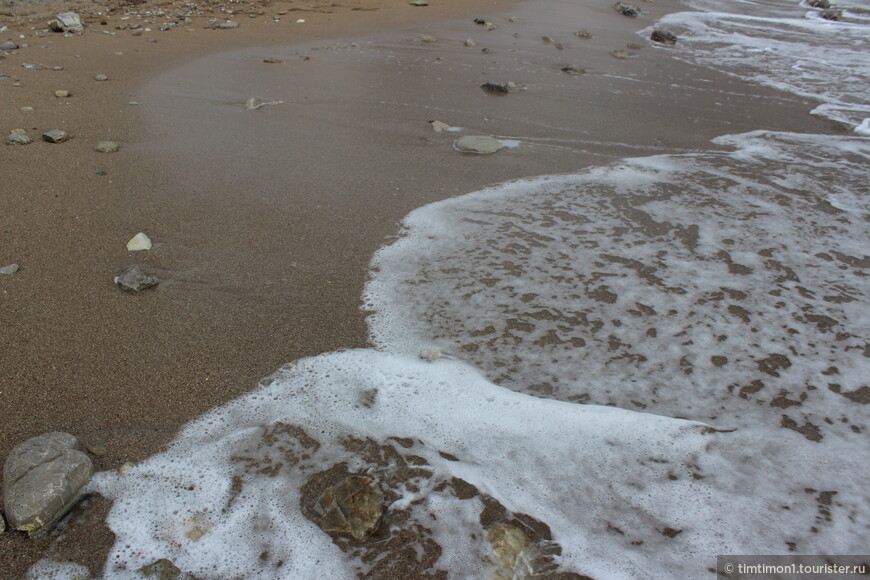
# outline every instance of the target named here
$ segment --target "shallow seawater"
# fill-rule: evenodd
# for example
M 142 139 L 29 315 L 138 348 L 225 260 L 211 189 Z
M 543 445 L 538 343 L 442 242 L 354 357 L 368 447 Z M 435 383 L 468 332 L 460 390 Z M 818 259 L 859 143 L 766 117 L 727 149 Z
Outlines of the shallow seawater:
M 598 579 L 706 577 L 718 554 L 852 554 L 866 551 L 870 514 L 866 489 L 870 390 L 870 316 L 868 312 L 870 140 L 857 133 L 817 134 L 761 130 L 719 137 L 705 150 L 624 159 L 572 174 L 515 180 L 420 208 L 408 215 L 398 237 L 375 254 L 364 298 L 374 348 L 325 354 L 291 363 L 254 391 L 189 423 L 165 452 L 121 473 L 98 473 L 91 488 L 115 501 L 108 523 L 118 538 L 106 565 L 106 578 L 131 578 L 140 566 L 164 557 L 199 578 L 347 578 L 374 576 L 398 564 L 396 553 L 426 569 L 448 570 L 450 578 L 498 577 L 499 558 L 488 539 L 502 523 L 517 527 L 528 542 L 514 578 L 552 571 L 575 572 Z M 840 23 L 820 22 L 812 9 L 780 2 L 716 4 L 716 11 L 673 14 L 660 24 L 681 33 L 673 56 L 799 93 L 803 86 L 828 106 L 816 110 L 854 129 L 867 117 L 867 80 L 855 52 L 868 38 L 859 15 Z M 391 506 L 380 534 L 370 543 L 334 542 L 311 520 L 311 499 L 324 471 L 366 474 L 378 481 Z M 31 571 L 33 577 L 71 578 L 81 569 L 45 561 Z M 793 61 L 801 45 L 816 50 L 832 42 L 823 67 Z

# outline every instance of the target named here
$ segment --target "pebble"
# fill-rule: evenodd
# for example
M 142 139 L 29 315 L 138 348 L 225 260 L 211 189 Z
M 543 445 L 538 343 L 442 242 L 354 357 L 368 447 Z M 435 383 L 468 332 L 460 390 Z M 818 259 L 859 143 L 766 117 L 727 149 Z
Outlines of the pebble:
M 19 271 L 19 267 L 17 263 L 12 264 L 7 266 L 0 267 L 0 274 L 13 274 Z
M 584 68 L 574 65 L 570 65 L 562 68 L 561 70 L 568 73 L 573 74 L 584 74 L 587 72 Z
M 94 80 L 99 81 L 106 81 L 108 80 L 108 76 L 103 74 L 97 74 L 96 76 L 95 74 Z
M 505 146 L 502 142 L 490 136 L 474 135 L 470 135 L 461 137 L 455 141 L 453 145 L 456 150 L 463 153 L 490 154 L 497 152 Z
M 116 152 L 120 149 L 120 145 L 116 142 L 112 141 L 101 141 L 96 144 L 95 151 L 103 153 L 111 153 Z
M 426 35 L 428 36 L 424 36 L 421 38 L 421 42 L 426 43 L 433 43 L 437 41 L 436 37 Z
M 677 42 L 677 36 L 669 31 L 657 29 L 652 32 L 650 37 L 652 41 L 663 44 L 667 44 L 672 45 Z
M 621 2 L 617 2 L 613 7 L 615 11 L 625 16 L 636 17 L 640 12 L 639 7 Z
M 507 86 L 493 83 L 486 83 L 480 86 L 484 91 L 490 94 L 499 95 L 506 95 L 509 91 Z
M 149 250 L 153 247 L 150 238 L 145 233 L 141 232 L 128 241 L 126 247 L 128 251 L 132 251 Z
M 627 51 L 619 49 L 620 50 L 615 50 L 610 53 L 612 56 L 618 59 L 622 60 L 626 59 L 629 55 Z
M 61 143 L 67 141 L 69 137 L 68 133 L 62 130 L 58 129 L 54 129 L 49 131 L 48 131 L 42 135 L 43 140 L 52 143 Z
M 22 67 L 28 70 L 42 70 L 43 68 L 42 66 L 34 64 L 28 63 L 22 63 Z
M 468 47 L 473 47 L 477 46 L 477 44 L 474 40 L 470 39 L 466 39 L 464 42 L 464 45 Z
M 55 97 L 61 98 L 65 98 L 70 97 L 70 92 L 66 90 L 56 90 L 54 93 Z
M 31 138 L 24 134 L 13 133 L 6 137 L 5 142 L 6 145 L 26 145 L 32 142 Z
M 19 45 L 12 41 L 5 41 L 1 43 L 0 44 L 0 50 L 14 50 L 19 48 Z
M 147 273 L 138 265 L 125 267 L 118 276 L 114 280 L 115 284 L 122 290 L 130 292 L 139 292 L 158 284 L 159 280 L 155 277 Z
M 410 5 L 415 6 L 421 7 L 429 5 L 427 1 L 423 0 L 417 0 L 410 2 Z

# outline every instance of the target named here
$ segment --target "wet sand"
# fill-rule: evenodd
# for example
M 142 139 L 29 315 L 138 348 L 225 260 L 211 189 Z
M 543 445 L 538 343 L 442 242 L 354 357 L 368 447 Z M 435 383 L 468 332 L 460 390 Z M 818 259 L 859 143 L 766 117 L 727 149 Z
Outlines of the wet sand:
M 97 469 L 112 469 L 159 452 L 185 422 L 247 391 L 281 365 L 301 357 L 368 345 L 360 298 L 371 258 L 408 212 L 427 203 L 513 178 L 574 171 L 622 157 L 708 148 L 713 136 L 759 129 L 825 132 L 836 128 L 807 114 L 814 104 L 679 63 L 634 33 L 679 6 L 671 2 L 643 4 L 644 14 L 635 20 L 615 14 L 609 1 L 581 7 L 572 2 L 527 3 L 448 1 L 420 9 L 403 2 L 363 3 L 278 15 L 293 4 L 270 6 L 256 19 L 233 15 L 243 25 L 237 30 L 204 30 L 201 15 L 187 27 L 135 37 L 116 29 L 123 12 L 107 16 L 105 27 L 83 12 L 89 27 L 82 36 L 17 39 L 11 32 L 35 33 L 15 22 L 0 37 L 31 44 L 0 62 L 2 101 L 4 132 L 23 127 L 36 142 L 25 147 L 3 147 L 0 162 L 0 266 L 18 262 L 21 272 L 0 278 L 0 341 L 2 352 L 0 458 L 21 441 L 49 430 L 69 431 L 93 447 L 105 443 L 106 453 L 95 458 Z M 73 559 L 98 573 L 112 534 L 97 525 L 107 506 L 98 499 L 76 511 L 63 530 L 36 542 L 13 532 L 0 535 L 2 577 L 19 578 L 40 556 Z M 450 145 L 456 135 L 434 132 L 427 122 L 435 119 L 475 132 L 518 140 L 519 146 L 488 157 L 458 154 Z M 121 293 L 111 282 L 118 269 L 133 262 L 145 265 L 163 280 L 157 288 L 137 295 Z M 156 242 L 151 252 L 128 253 L 125 242 L 142 230 Z M 67 129 L 74 139 L 58 146 L 38 141 L 40 133 L 53 128 Z M 479 88 L 483 82 L 517 83 L 508 95 L 493 97 Z M 98 140 L 119 140 L 122 150 L 110 155 L 92 150 Z M 285 102 L 251 111 L 244 104 L 250 97 Z M 480 15 L 499 26 L 490 32 L 470 21 Z M 568 64 L 584 67 L 587 75 L 561 72 Z M 40 72 L 22 69 L 23 61 L 45 66 Z M 54 98 L 55 89 L 70 89 L 71 99 Z M 582 40 L 572 32 L 587 29 L 594 38 Z M 613 50 L 627 50 L 627 60 L 611 56 Z

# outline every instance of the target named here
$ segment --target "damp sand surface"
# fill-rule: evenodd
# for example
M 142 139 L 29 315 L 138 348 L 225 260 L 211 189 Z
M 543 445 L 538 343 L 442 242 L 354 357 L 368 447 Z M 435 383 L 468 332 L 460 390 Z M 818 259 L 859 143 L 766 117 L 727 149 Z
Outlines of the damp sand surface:
M 542 174 L 569 173 L 624 157 L 709 150 L 712 137 L 754 130 L 838 133 L 837 125 L 807 115 L 814 103 L 675 61 L 635 33 L 677 5 L 657 2 L 637 20 L 618 16 L 608 5 L 581 7 L 569 2 L 465 5 L 419 8 L 388 2 L 340 9 L 246 19 L 238 30 L 180 29 L 138 37 L 102 34 L 96 24 L 82 36 L 29 38 L 29 46 L 2 61 L 5 129 L 24 128 L 34 137 L 55 126 L 70 131 L 74 140 L 57 146 L 41 142 L 3 150 L 3 262 L 19 262 L 22 271 L 2 280 L 3 407 L 17 418 L 0 426 L 0 457 L 22 440 L 49 430 L 70 431 L 89 444 L 105 443 L 107 452 L 96 460 L 99 469 L 111 469 L 159 452 L 185 422 L 251 389 L 280 365 L 306 356 L 367 345 L 367 330 L 360 304 L 371 258 L 407 213 L 420 206 L 506 180 Z M 112 534 L 96 525 L 105 509 L 97 498 L 76 513 L 62 533 L 33 543 L 13 533 L 0 536 L 0 554 L 17 578 L 42 555 L 74 560 L 99 570 Z M 465 133 L 493 135 L 519 145 L 490 156 L 461 155 L 451 147 L 455 134 L 433 132 L 431 119 L 465 128 Z M 120 294 L 110 282 L 121 266 L 142 262 L 164 281 L 143 295 Z M 123 244 L 141 230 L 156 242 L 148 254 L 128 254 Z M 120 140 L 122 151 L 109 155 L 93 152 L 97 140 Z M 512 84 L 507 95 L 493 95 L 479 89 L 485 83 Z M 244 104 L 251 98 L 284 102 L 250 111 Z M 499 26 L 490 32 L 470 21 L 480 15 Z M 31 35 L 30 24 L 19 19 L 9 27 Z M 41 72 L 22 69 L 21 62 L 43 63 Z M 74 96 L 62 101 L 52 94 L 68 88 Z M 565 66 L 583 67 L 585 75 L 562 72 Z M 95 83 L 94 74 L 106 74 L 110 81 Z M 573 34 L 583 28 L 592 39 Z

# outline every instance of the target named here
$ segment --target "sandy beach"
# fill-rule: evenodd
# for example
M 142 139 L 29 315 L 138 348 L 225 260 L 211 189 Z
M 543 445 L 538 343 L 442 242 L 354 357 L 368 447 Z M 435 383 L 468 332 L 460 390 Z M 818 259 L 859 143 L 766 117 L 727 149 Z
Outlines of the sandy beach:
M 373 254 L 398 230 L 401 219 L 415 208 L 491 184 L 534 175 L 568 173 L 621 158 L 707 149 L 716 135 L 758 130 L 842 133 L 836 124 L 808 115 L 812 102 L 672 60 L 666 47 L 651 46 L 635 32 L 679 7 L 671 0 L 645 4 L 640 18 L 623 18 L 606 1 L 549 3 L 490 0 L 433 0 L 423 8 L 398 0 L 356 0 L 339 4 L 255 3 L 201 5 L 182 23 L 161 32 L 169 14 L 188 14 L 180 4 L 142 5 L 75 5 L 87 26 L 82 34 L 46 31 L 45 23 L 66 5 L 0 11 L 1 38 L 23 45 L 0 60 L 2 136 L 21 128 L 35 141 L 27 146 L 3 146 L 0 158 L 0 266 L 18 263 L 19 272 L 0 277 L 0 459 L 21 441 L 48 431 L 68 431 L 100 454 L 92 456 L 98 470 L 112 470 L 160 452 L 186 422 L 250 390 L 285 363 L 321 353 L 369 346 L 361 296 Z M 0 535 L 0 577 L 21 578 L 40 557 L 77 561 L 98 576 L 114 537 L 101 522 L 110 505 L 91 496 L 49 537 L 36 540 L 8 530 Z M 521 143 L 493 156 L 462 155 L 452 148 L 453 134 L 433 132 L 432 120 Z M 120 292 L 112 278 L 126 265 L 143 264 L 161 279 L 159 286 L 139 294 Z M 156 245 L 148 252 L 127 252 L 125 243 L 138 232 L 146 232 Z M 73 137 L 60 145 L 43 142 L 40 134 L 59 127 Z M 491 95 L 479 88 L 482 83 L 513 83 L 508 95 Z M 99 154 L 93 148 L 104 139 L 121 143 L 120 152 Z M 207 19 L 238 21 L 238 29 L 206 29 Z M 283 102 L 249 110 L 248 98 Z M 490 31 L 472 21 L 479 17 L 498 26 Z M 562 72 L 566 66 L 584 67 L 586 74 Z M 131 22 L 152 29 L 136 35 Z

